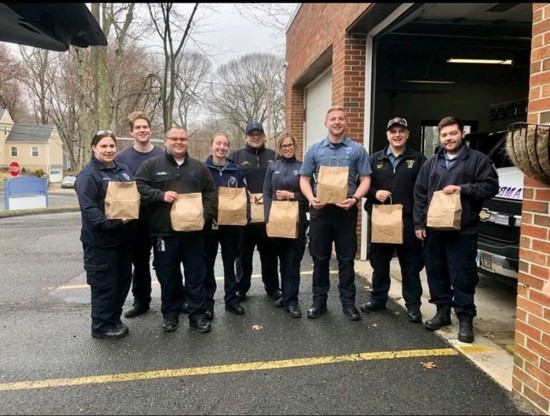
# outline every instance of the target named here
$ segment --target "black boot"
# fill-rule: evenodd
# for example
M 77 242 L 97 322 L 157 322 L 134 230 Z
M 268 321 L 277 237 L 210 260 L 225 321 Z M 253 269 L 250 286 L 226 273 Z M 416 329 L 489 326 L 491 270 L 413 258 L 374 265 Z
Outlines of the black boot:
M 473 316 L 469 315 L 458 315 L 459 321 L 459 325 L 458 340 L 462 342 L 468 343 L 472 343 L 474 341 L 473 324 Z
M 437 311 L 435 315 L 432 319 L 425 321 L 424 325 L 426 329 L 435 331 L 439 329 L 443 326 L 447 326 L 452 324 L 450 316 L 451 310 L 450 305 L 437 305 Z

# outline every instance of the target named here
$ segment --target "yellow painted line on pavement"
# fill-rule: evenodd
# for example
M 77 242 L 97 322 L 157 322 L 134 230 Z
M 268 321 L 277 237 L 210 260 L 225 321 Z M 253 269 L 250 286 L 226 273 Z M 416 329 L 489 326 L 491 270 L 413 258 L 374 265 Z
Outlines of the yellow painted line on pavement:
M 477 354 L 492 353 L 497 351 L 496 347 L 485 346 L 467 345 L 461 345 L 457 343 L 456 345 L 454 346 L 464 354 Z
M 184 377 L 252 371 L 263 371 L 269 369 L 279 369 L 353 362 L 380 360 L 437 356 L 455 356 L 460 354 L 453 348 L 442 348 L 440 349 L 423 349 L 399 351 L 375 352 L 353 354 L 345 355 L 283 360 L 262 362 L 255 362 L 240 364 L 233 364 L 164 370 L 115 374 L 96 376 L 80 377 L 6 383 L 0 383 L 0 391 L 9 391 L 50 388 L 72 386 L 135 381 L 179 377 Z
M 83 284 L 79 285 L 66 285 L 60 286 L 56 288 L 52 287 L 48 287 L 45 289 L 50 290 L 58 289 L 63 290 L 67 290 L 80 289 L 89 288 L 89 284 Z M 314 272 L 312 270 L 310 271 L 304 271 L 299 274 L 303 275 L 310 275 Z M 255 274 L 250 277 L 254 278 L 261 278 L 261 274 Z M 336 274 L 339 272 L 335 270 L 332 270 L 328 273 L 332 274 Z M 218 276 L 217 275 L 216 280 L 223 280 L 223 276 Z M 157 280 L 153 279 L 151 284 L 159 284 Z

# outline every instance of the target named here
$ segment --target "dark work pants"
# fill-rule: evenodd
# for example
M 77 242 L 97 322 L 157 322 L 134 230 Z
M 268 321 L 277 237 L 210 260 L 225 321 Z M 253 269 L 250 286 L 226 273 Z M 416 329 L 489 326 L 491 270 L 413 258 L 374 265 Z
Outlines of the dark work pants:
M 314 263 L 313 276 L 313 305 L 326 306 L 330 285 L 329 272 L 332 247 L 334 243 L 338 264 L 339 286 L 339 293 L 342 306 L 350 306 L 355 304 L 356 293 L 354 263 L 357 247 L 357 238 L 356 231 L 358 210 L 356 205 L 347 211 L 334 205 L 328 205 L 319 210 L 310 207 L 309 251 Z
M 430 292 L 430 303 L 437 305 L 446 305 L 453 306 L 457 315 L 463 315 L 476 316 L 476 307 L 474 301 L 475 289 L 479 280 L 476 263 L 477 247 L 477 235 L 468 234 L 464 235 L 453 231 L 438 231 L 429 229 L 424 244 L 424 251 L 428 284 Z
M 265 223 L 253 223 L 244 227 L 242 233 L 241 251 L 236 263 L 237 271 L 237 290 L 247 293 L 251 286 L 251 279 L 253 268 L 253 260 L 254 250 L 256 245 L 260 256 L 262 279 L 266 292 L 270 292 L 280 288 L 277 267 L 277 257 L 272 239 L 267 236 Z
M 206 266 L 206 307 L 210 309 L 214 308 L 214 297 L 217 287 L 214 268 L 218 251 L 218 247 L 221 247 L 221 254 L 223 263 L 224 277 L 224 300 L 225 304 L 234 304 L 238 302 L 236 295 L 237 288 L 236 283 L 235 263 L 240 250 L 240 241 L 243 226 L 236 226 L 222 225 L 216 230 L 212 230 L 212 224 L 208 222 L 205 226 L 205 244 Z
M 298 238 L 294 239 L 286 238 L 273 238 L 279 260 L 281 280 L 283 304 L 286 306 L 294 305 L 298 305 L 298 300 L 300 281 L 300 273 L 301 263 L 305 250 L 305 215 L 299 226 Z
M 205 304 L 205 288 L 206 272 L 203 231 L 194 231 L 192 232 L 180 232 L 168 237 L 156 238 L 153 241 L 154 258 L 153 263 L 161 288 L 161 312 L 164 319 L 177 319 L 182 311 L 184 298 L 181 269 L 181 264 L 183 266 L 185 281 L 185 298 L 188 302 L 189 318 L 195 321 L 200 318 L 204 318 Z
M 134 305 L 144 308 L 148 308 L 151 301 L 151 275 L 150 262 L 152 243 L 151 238 L 149 234 L 147 221 L 139 218 L 138 223 L 137 233 L 132 245 L 133 245 L 132 260 L 133 265 L 132 282 L 132 292 L 134 299 Z
M 102 333 L 120 324 L 123 305 L 130 290 L 132 269 L 131 256 L 132 245 L 128 244 L 107 248 L 96 248 L 83 244 L 84 260 L 84 268 L 86 272 L 87 281 L 91 289 L 91 316 L 92 320 L 91 329 L 93 333 Z
M 394 244 L 370 243 L 368 258 L 373 269 L 371 299 L 380 304 L 386 304 L 391 283 L 390 272 L 390 263 L 393 257 L 396 252 L 399 261 L 402 279 L 402 293 L 407 309 L 414 309 L 419 308 L 421 304 L 422 288 L 420 276 L 420 272 L 424 266 L 422 241 L 416 238 L 412 219 L 405 218 L 404 222 L 403 235 L 403 244 Z

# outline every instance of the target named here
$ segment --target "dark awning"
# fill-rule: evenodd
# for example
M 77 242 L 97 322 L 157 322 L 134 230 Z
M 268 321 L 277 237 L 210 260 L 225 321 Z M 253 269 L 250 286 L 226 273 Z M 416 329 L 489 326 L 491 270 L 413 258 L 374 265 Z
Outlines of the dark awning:
M 107 40 L 99 25 L 85 3 L 0 3 L 0 41 L 14 43 L 57 51 L 66 51 L 71 45 L 81 47 L 100 45 L 107 45 Z

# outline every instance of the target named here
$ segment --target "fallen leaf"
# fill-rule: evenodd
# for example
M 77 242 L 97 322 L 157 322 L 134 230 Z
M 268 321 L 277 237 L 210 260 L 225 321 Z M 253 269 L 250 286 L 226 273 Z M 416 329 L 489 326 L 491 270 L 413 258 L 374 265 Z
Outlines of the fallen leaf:
M 378 327 L 378 324 L 375 323 L 371 325 L 371 327 L 376 328 Z
M 259 325 L 253 325 L 252 328 L 252 330 L 258 331 L 263 329 L 263 326 Z
M 490 333 L 492 332 L 488 332 L 482 335 L 485 337 L 490 338 L 494 338 L 496 337 L 492 334 Z
M 427 362 L 421 362 L 424 368 L 431 369 L 439 367 L 431 361 Z

